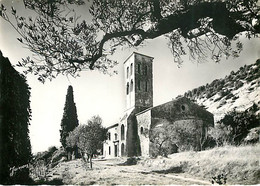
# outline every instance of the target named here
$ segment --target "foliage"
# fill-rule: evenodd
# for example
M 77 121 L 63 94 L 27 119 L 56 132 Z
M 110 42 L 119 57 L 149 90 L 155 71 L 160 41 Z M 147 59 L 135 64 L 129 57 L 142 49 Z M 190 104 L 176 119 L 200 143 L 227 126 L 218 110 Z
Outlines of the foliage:
M 33 184 L 35 184 L 46 183 L 47 185 L 48 181 L 48 177 L 47 176 L 49 169 L 54 167 L 59 163 L 66 160 L 66 153 L 62 147 L 58 149 L 54 146 L 50 147 L 49 146 L 48 150 L 43 152 L 39 152 L 35 155 L 33 157 L 30 163 L 30 176 L 31 176 L 33 180 L 40 180 Z
M 250 65 L 246 65 L 242 67 L 236 72 L 233 71 L 227 76 L 223 79 L 217 79 L 213 81 L 205 86 L 204 85 L 189 91 L 185 92 L 184 95 L 186 97 L 196 99 L 202 98 L 204 97 L 208 99 L 213 96 L 217 94 L 220 96 L 213 101 L 215 102 L 219 101 L 223 98 L 227 99 L 225 100 L 232 99 L 234 100 L 237 99 L 232 93 L 231 90 L 235 90 L 238 89 L 244 85 L 243 81 L 244 82 L 245 78 L 248 82 L 258 79 L 260 76 L 260 70 L 259 59 L 258 59 L 255 64 Z
M 71 131 L 72 131 L 79 125 L 77 115 L 77 111 L 75 103 L 74 104 L 73 87 L 71 86 L 69 86 L 67 91 L 66 100 L 64 108 L 64 111 L 62 120 L 61 120 L 60 141 L 63 147 L 66 149 L 67 145 L 66 144 L 66 139 Z
M 87 125 L 80 125 L 77 127 L 71 132 L 70 132 L 68 137 L 67 138 L 67 146 L 72 148 L 75 146 L 77 146 L 82 154 L 83 160 L 85 160 L 84 155 L 85 154 L 87 154 L 90 159 L 90 164 L 92 169 L 92 161 L 91 161 L 94 154 L 97 154 L 98 150 L 102 149 L 103 143 L 107 138 L 107 130 L 101 125 L 102 123 L 102 119 L 98 116 L 94 116 L 88 121 Z
M 250 130 L 251 129 L 260 126 L 259 118 L 260 117 L 255 115 L 255 111 L 259 109 L 257 105 L 254 104 L 251 108 L 245 111 L 241 112 L 240 112 L 234 110 L 226 114 L 223 119 L 220 120 L 220 122 L 228 128 L 230 132 L 229 137 L 230 135 L 230 140 L 229 142 L 234 145 L 238 145 L 241 144 L 246 137 Z
M 204 138 L 205 133 L 204 135 L 202 128 L 203 127 L 200 123 L 196 123 L 194 120 L 195 123 L 183 124 L 176 124 L 169 126 L 168 130 L 171 132 L 172 138 L 172 143 L 177 144 L 177 147 L 178 145 L 180 151 L 184 151 L 191 150 L 199 151 L 202 150 L 202 147 L 205 139 Z
M 30 100 L 30 89 L 26 81 L 25 77 L 16 71 L 11 65 L 8 58 L 3 57 L 0 50 L 0 96 L 0 162 L 0 183 L 3 184 L 12 183 L 12 182 L 8 182 L 10 177 L 10 171 L 18 168 L 22 166 L 28 165 L 31 158 L 31 147 L 29 135 L 29 122 L 31 117 Z M 16 182 L 21 180 L 20 184 L 26 184 L 27 179 L 29 179 L 28 170 L 23 169 L 25 170 L 21 171 L 23 179 L 17 181 L 14 177 L 11 181 Z M 22 178 L 16 174 L 16 178 Z
M 169 143 L 171 140 L 171 135 L 169 135 L 168 131 L 170 131 L 162 127 L 156 127 L 150 131 L 150 142 L 154 145 L 152 155 L 156 157 L 158 155 L 167 157 L 168 156 L 167 147 L 167 142 Z
M 209 129 L 208 133 L 209 137 L 212 137 L 218 147 L 221 146 L 226 145 L 224 144 L 229 144 L 230 138 L 230 133 L 231 133 L 229 129 L 230 128 L 226 126 L 220 123 L 221 124 L 216 125 L 216 126 Z
M 216 183 L 220 185 L 224 185 L 223 184 L 225 185 L 227 180 L 227 175 L 225 174 L 219 174 L 219 175 L 212 177 L 212 182 L 211 180 L 212 184 Z
M 141 45 L 147 40 L 163 36 L 168 40 L 168 45 L 174 57 L 174 61 L 178 63 L 182 63 L 182 56 L 188 53 L 193 60 L 202 61 L 206 59 L 208 55 L 213 61 L 218 62 L 224 57 L 232 56 L 237 58 L 243 46 L 238 37 L 245 31 L 248 38 L 257 37 L 260 31 L 259 14 L 259 7 L 256 0 L 234 0 L 230 1 L 212 0 L 208 1 L 204 0 L 187 0 L 173 1 L 169 0 L 163 1 L 156 0 L 150 1 L 133 1 L 125 0 L 105 1 L 95 0 L 91 1 L 77 0 L 44 0 L 40 1 L 36 0 L 24 0 L 25 7 L 35 12 L 37 16 L 33 17 L 31 16 L 25 17 L 18 15 L 18 12 L 13 6 L 9 13 L 3 4 L 0 9 L 0 16 L 14 27 L 20 36 L 19 41 L 37 55 L 37 59 L 25 58 L 17 65 L 27 67 L 26 73 L 33 72 L 39 76 L 39 80 L 43 81 L 47 78 L 55 78 L 59 73 L 75 76 L 82 70 L 91 69 L 95 69 L 106 72 L 117 63 L 109 58 L 118 47 L 136 47 Z M 78 16 L 73 8 L 76 5 L 85 5 L 87 17 Z
M 151 153 L 155 156 L 159 156 L 158 155 L 167 157 L 168 154 L 170 154 L 178 152 L 178 150 L 182 151 L 193 150 L 198 151 L 202 149 L 203 144 L 205 140 L 205 137 L 200 123 L 194 123 L 184 124 L 178 123 L 174 123 L 172 124 L 154 127 L 150 132 L 149 134 L 150 138 L 150 142 L 152 143 L 153 148 L 150 148 L 154 151 Z

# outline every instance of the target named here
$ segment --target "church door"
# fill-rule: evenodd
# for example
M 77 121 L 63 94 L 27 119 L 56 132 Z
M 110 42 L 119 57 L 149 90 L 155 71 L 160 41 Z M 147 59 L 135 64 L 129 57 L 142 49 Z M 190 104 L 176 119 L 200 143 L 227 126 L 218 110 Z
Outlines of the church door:
M 114 153 L 115 153 L 115 157 L 119 156 L 118 155 L 118 145 L 115 144 L 114 149 L 115 150 Z

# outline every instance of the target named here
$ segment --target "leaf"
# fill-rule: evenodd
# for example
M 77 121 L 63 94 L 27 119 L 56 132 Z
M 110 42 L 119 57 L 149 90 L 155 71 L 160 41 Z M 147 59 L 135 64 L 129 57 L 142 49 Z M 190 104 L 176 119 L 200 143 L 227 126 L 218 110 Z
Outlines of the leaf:
M 4 5 L 2 3 L 1 5 L 1 9 L 2 11 L 6 11 L 6 9 Z
M 16 15 L 16 11 L 13 7 L 13 5 L 11 8 L 13 16 L 14 15 Z
M 22 38 L 17 38 L 18 41 L 22 43 L 23 43 L 23 42 Z

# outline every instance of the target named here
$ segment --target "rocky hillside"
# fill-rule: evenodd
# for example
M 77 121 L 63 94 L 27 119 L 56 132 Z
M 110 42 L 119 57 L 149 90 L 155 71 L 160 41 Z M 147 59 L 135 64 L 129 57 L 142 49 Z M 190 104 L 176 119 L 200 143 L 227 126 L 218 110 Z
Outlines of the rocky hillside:
M 246 65 L 242 67 L 236 72 L 233 71 L 223 79 L 217 79 L 210 83 L 199 87 L 185 93 L 184 96 L 189 98 L 205 108 L 214 114 L 215 121 L 219 120 L 229 111 L 235 109 L 238 111 L 243 111 L 249 108 L 255 103 L 259 108 L 260 104 L 260 59 L 258 59 L 255 64 L 250 65 Z M 257 113 L 260 112 L 258 109 Z

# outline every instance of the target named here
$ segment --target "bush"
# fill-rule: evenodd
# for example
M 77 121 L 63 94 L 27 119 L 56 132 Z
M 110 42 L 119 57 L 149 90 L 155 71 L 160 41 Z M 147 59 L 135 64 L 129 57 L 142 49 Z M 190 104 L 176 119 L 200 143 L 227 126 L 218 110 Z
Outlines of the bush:
M 235 85 L 235 89 L 237 89 L 243 86 L 243 82 L 239 80 L 240 81 L 237 81 Z
M 259 110 L 255 108 L 252 108 L 256 106 L 254 105 L 249 109 L 243 112 L 238 112 L 234 110 L 235 111 L 230 112 L 224 116 L 224 118 L 220 120 L 220 123 L 226 126 L 228 129 L 230 133 L 229 135 L 230 137 L 229 142 L 234 145 L 240 145 L 242 142 L 246 137 L 250 130 L 251 129 L 260 126 L 259 119 L 255 114 L 255 111 L 253 110 Z
M 33 181 L 32 180 L 29 175 L 29 168 L 27 167 L 22 167 L 24 168 L 19 168 L 12 173 L 10 179 L 9 184 L 32 184 Z
M 225 186 L 227 179 L 227 175 L 225 174 L 219 174 L 219 175 L 212 177 L 212 182 L 211 180 L 212 184 L 216 183 L 220 185 L 224 184 Z

